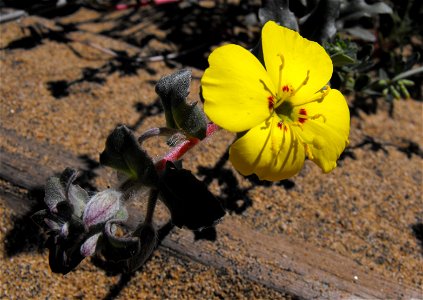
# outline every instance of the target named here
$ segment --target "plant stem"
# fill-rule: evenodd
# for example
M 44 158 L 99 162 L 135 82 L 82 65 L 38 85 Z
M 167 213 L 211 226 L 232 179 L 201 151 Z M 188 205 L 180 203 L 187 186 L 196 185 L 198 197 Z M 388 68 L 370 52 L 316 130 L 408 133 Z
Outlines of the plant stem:
M 197 138 L 191 138 L 187 140 L 176 146 L 170 151 L 160 160 L 156 163 L 156 168 L 159 172 L 160 171 L 164 170 L 167 161 L 169 161 L 173 162 L 179 159 L 188 151 L 200 142 L 201 142 L 201 140 Z M 206 138 L 212 135 L 217 131 L 220 129 L 217 125 L 213 123 L 210 123 L 207 125 Z
M 156 205 L 159 192 L 157 189 L 152 189 L 151 188 L 149 197 L 148 202 L 147 210 L 145 219 L 144 224 L 151 224 L 152 222 L 153 217 L 155 208 Z

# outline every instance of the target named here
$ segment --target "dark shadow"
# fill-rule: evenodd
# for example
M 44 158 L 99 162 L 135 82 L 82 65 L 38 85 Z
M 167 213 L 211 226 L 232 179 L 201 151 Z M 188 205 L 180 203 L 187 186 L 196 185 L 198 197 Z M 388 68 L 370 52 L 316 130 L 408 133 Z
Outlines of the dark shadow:
M 379 108 L 378 99 L 374 97 L 364 96 L 360 96 L 356 94 L 352 103 L 352 105 L 350 108 L 350 112 L 351 116 L 360 118 L 360 111 L 363 112 L 368 115 L 376 114 Z
M 31 15 L 37 15 L 49 18 L 61 16 L 66 16 L 71 14 L 78 10 L 80 6 L 75 3 L 77 1 L 67 1 L 65 6 L 59 6 L 55 5 L 60 1 L 54 0 L 35 1 L 21 0 L 3 0 L 0 4 L 4 4 L 7 8 L 8 7 L 24 10 Z
M 147 118 L 153 116 L 161 114 L 163 112 L 163 108 L 161 102 L 159 98 L 157 98 L 154 102 L 149 104 L 145 104 L 140 102 L 135 104 L 135 108 L 136 110 L 140 115 L 139 119 L 136 121 L 134 125 L 127 127 L 133 130 L 137 130 L 143 123 Z
M 295 187 L 295 182 L 289 179 L 282 180 L 277 182 L 273 182 L 264 180 L 260 180 L 257 175 L 253 174 L 245 177 L 252 183 L 257 186 L 262 186 L 269 187 L 275 185 L 283 187 L 287 190 L 289 190 Z
M 240 188 L 238 181 L 233 173 L 230 169 L 224 168 L 225 163 L 229 160 L 229 151 L 227 150 L 215 165 L 214 167 L 210 168 L 202 167 L 198 167 L 198 173 L 200 176 L 204 176 L 203 182 L 206 186 L 210 185 L 213 180 L 218 180 L 218 183 L 221 188 L 221 193 L 217 198 L 224 208 L 225 210 L 239 214 L 252 205 L 252 201 L 247 192 L 252 188 Z
M 157 244 L 160 245 L 161 243 L 172 230 L 175 226 L 173 225 L 171 221 L 168 222 L 158 230 L 157 236 L 158 242 Z
M 120 276 L 119 282 L 118 282 L 110 288 L 110 289 L 108 293 L 103 299 L 106 300 L 111 300 L 115 299 L 128 284 L 134 275 L 134 273 L 122 273 Z
M 121 76 L 133 76 L 137 74 L 139 69 L 141 69 L 152 75 L 156 75 L 156 70 L 148 66 L 144 61 L 140 60 L 136 55 L 130 56 L 124 51 L 113 51 L 119 55 L 113 58 L 112 58 L 102 66 L 98 68 L 87 67 L 83 69 L 79 78 L 67 81 L 63 80 L 53 81 L 47 82 L 47 89 L 51 92 L 52 96 L 58 99 L 69 96 L 70 92 L 69 90 L 71 86 L 85 82 L 94 83 L 101 85 L 105 84 L 107 80 L 107 77 L 117 72 Z
M 386 155 L 388 155 L 388 152 L 385 147 L 387 145 L 385 145 L 381 142 L 374 140 L 376 139 L 370 136 L 365 136 L 362 142 L 350 148 L 352 149 L 359 148 L 363 148 L 367 146 L 369 146 L 369 149 L 372 151 L 376 152 L 381 151 Z
M 33 252 L 35 251 L 40 253 L 44 250 L 47 236 L 43 232 L 33 221 L 31 217 L 34 213 L 45 208 L 44 201 L 44 187 L 40 187 L 29 191 L 28 198 L 21 201 L 26 201 L 33 203 L 33 205 L 28 213 L 22 216 L 12 216 L 11 224 L 13 224 L 13 228 L 6 233 L 4 244 L 5 253 L 7 257 L 12 257 L 20 253 Z
M 134 272 L 128 273 L 122 273 L 123 268 L 121 263 L 109 261 L 105 261 L 95 256 L 90 260 L 95 266 L 100 268 L 106 271 L 106 276 L 115 276 L 120 274 L 120 278 L 119 282 L 112 286 L 107 295 L 102 299 L 107 300 L 115 299 L 128 284 L 134 275 Z M 157 247 L 158 247 L 166 236 L 169 235 L 174 226 L 170 221 L 164 225 L 158 231 L 157 240 L 158 238 Z M 137 271 L 141 270 L 148 262 L 151 258 L 151 255 L 144 263 Z
M 84 168 L 79 170 L 79 175 L 75 183 L 79 185 L 83 188 L 90 191 L 97 191 L 97 189 L 92 183 L 93 179 L 95 179 L 98 175 L 94 171 L 101 167 L 100 163 L 97 161 L 91 158 L 87 155 L 80 155 L 78 158 L 83 162 L 84 166 Z
M 361 142 L 356 145 L 346 148 L 339 159 L 343 160 L 347 157 L 349 157 L 355 161 L 356 157 L 354 153 L 354 149 L 368 147 L 372 151 L 376 152 L 381 151 L 386 155 L 390 154 L 386 148 L 388 145 L 395 148 L 399 151 L 404 153 L 407 157 L 407 158 L 411 159 L 413 155 L 423 158 L 423 151 L 420 146 L 416 143 L 412 141 L 406 140 L 403 139 L 403 146 L 391 143 L 378 141 L 373 137 L 369 136 L 365 136 Z
M 30 25 L 22 29 L 24 31 L 28 31 L 28 35 L 20 39 L 12 41 L 6 46 L 0 50 L 8 50 L 23 49 L 28 50 L 36 47 L 42 44 L 45 40 L 54 41 L 60 43 L 69 43 L 71 40 L 66 37 L 65 35 L 78 29 L 72 25 L 67 25 L 60 29 L 54 30 L 47 28 L 41 24 L 33 24 L 35 25 Z
M 203 182 L 208 186 L 213 180 L 217 180 L 221 190 L 220 194 L 217 198 L 225 209 L 226 210 L 232 213 L 240 214 L 245 211 L 248 207 L 252 206 L 252 199 L 248 196 L 248 192 L 257 186 L 264 186 L 269 187 L 273 185 L 281 186 L 288 190 L 295 187 L 295 182 L 289 179 L 280 181 L 275 183 L 268 181 L 259 180 L 256 174 L 244 177 L 253 184 L 249 187 L 240 189 L 238 181 L 232 170 L 224 167 L 229 158 L 229 150 L 227 150 L 215 165 L 214 167 L 210 168 L 202 167 L 198 167 L 198 172 L 199 176 L 204 176 Z
M 411 227 L 414 237 L 418 240 L 419 245 L 420 244 L 421 249 L 421 253 L 423 256 L 423 223 L 417 223 L 413 225 Z
M 68 90 L 71 84 L 71 83 L 68 82 L 64 80 L 59 80 L 57 81 L 53 81 L 47 82 L 47 89 L 49 90 L 53 97 L 54 97 L 57 99 L 69 96 L 69 90 Z
M 244 21 L 246 16 L 251 13 L 256 14 L 258 7 L 253 5 L 252 3 L 244 2 L 240 4 L 221 3 L 215 2 L 214 6 L 207 8 L 194 3 L 183 6 L 177 4 L 157 7 L 157 13 L 163 14 L 161 18 L 157 20 L 151 20 L 162 30 L 167 33 L 166 40 L 177 46 L 179 53 L 189 53 L 189 55 L 183 55 L 175 59 L 179 63 L 201 69 L 205 69 L 208 64 L 206 55 L 211 47 L 219 44 L 223 41 L 230 42 L 234 42 L 245 45 L 250 48 L 257 43 L 258 37 L 258 31 L 254 34 L 245 29 L 246 25 Z
M 398 147 L 398 150 L 406 154 L 406 155 L 409 159 L 412 158 L 413 155 L 417 155 L 418 157 L 423 158 L 423 151 L 418 144 L 412 141 L 407 141 L 406 144 L 407 142 L 406 146 L 400 147 Z
M 356 160 L 357 158 L 353 151 L 354 150 L 350 147 L 347 147 L 341 154 L 338 160 L 340 161 L 344 161 L 347 158 L 349 158 L 353 160 Z
M 209 227 L 199 231 L 194 231 L 194 238 L 197 242 L 197 240 L 201 240 L 216 241 L 217 237 L 217 233 L 215 227 Z

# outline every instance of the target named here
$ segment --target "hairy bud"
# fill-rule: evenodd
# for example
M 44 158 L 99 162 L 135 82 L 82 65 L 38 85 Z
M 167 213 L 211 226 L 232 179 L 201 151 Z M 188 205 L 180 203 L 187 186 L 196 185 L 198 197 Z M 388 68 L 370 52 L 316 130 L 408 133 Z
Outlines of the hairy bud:
M 106 190 L 96 194 L 90 199 L 85 208 L 83 215 L 83 222 L 87 228 L 99 224 L 104 223 L 113 218 L 118 212 L 120 208 L 120 201 L 121 193 L 111 189 Z

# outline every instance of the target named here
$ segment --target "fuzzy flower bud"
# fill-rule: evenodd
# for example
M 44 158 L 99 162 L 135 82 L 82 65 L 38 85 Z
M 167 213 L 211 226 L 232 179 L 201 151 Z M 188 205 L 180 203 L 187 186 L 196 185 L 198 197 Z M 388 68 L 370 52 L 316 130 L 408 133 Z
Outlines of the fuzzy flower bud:
M 101 233 L 97 233 L 88 238 L 82 245 L 80 249 L 80 253 L 85 257 L 92 256 L 95 252 L 98 240 L 101 235 Z
M 113 218 L 118 212 L 120 208 L 120 201 L 121 193 L 117 191 L 111 189 L 107 189 L 94 195 L 89 201 L 86 206 L 83 215 L 83 221 L 86 227 L 90 227 L 99 224 L 104 223 L 109 220 Z

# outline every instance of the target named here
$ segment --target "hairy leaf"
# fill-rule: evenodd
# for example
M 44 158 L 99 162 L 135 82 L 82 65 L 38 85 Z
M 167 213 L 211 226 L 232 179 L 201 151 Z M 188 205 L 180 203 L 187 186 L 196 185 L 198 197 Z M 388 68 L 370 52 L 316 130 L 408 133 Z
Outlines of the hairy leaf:
M 168 208 L 170 210 L 172 221 L 176 226 L 181 227 L 185 226 L 192 230 L 201 230 L 202 228 L 212 226 L 226 214 L 218 201 L 202 182 L 197 179 L 190 171 L 182 169 L 177 169 L 171 162 L 167 162 L 166 168 L 160 182 L 159 190 L 161 198 Z

